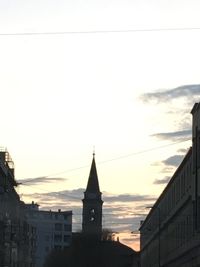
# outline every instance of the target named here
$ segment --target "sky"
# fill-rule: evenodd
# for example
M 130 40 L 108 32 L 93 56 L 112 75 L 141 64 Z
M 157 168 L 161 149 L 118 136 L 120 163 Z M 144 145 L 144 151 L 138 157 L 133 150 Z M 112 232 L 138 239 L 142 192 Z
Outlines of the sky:
M 191 145 L 191 110 L 195 102 L 199 102 L 200 92 L 199 64 L 200 60 L 200 19 L 199 14 L 200 2 L 193 0 L 147 0 L 100 0 L 73 0 L 13 1 L 0 1 L 0 65 L 1 119 L 0 146 L 6 147 L 14 161 L 16 179 L 22 184 L 16 189 L 24 202 L 36 201 L 42 209 L 52 209 L 73 210 L 73 231 L 81 229 L 81 213 L 83 193 L 86 186 L 94 150 L 101 192 L 103 193 L 104 206 L 103 227 L 111 229 L 126 244 L 138 250 L 139 238 L 138 230 L 140 222 L 149 211 L 145 208 L 155 202 Z

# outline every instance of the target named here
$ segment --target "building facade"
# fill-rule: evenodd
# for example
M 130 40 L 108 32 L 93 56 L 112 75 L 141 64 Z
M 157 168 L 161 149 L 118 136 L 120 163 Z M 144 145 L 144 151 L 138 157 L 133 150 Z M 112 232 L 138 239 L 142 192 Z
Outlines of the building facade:
M 14 175 L 14 164 L 7 150 L 2 148 L 0 151 L 0 266 L 5 267 L 34 267 L 34 229 L 30 226 L 27 225 L 23 202 L 21 202 L 19 196 L 16 191 L 15 188 L 17 185 Z
M 102 201 L 98 178 L 94 154 L 93 153 L 93 158 L 86 190 L 84 193 L 84 199 L 82 200 L 83 204 L 82 225 L 82 232 L 87 235 L 95 235 L 99 237 L 97 238 L 101 238 L 102 232 L 102 209 L 103 201 Z
M 36 267 L 42 267 L 48 254 L 53 250 L 62 250 L 66 248 L 71 244 L 72 234 L 72 211 L 60 211 L 62 210 L 54 211 L 50 211 L 40 210 L 38 205 L 32 201 L 32 204 L 26 204 L 26 209 L 27 219 L 29 224 L 35 227 L 36 231 L 36 241 L 35 264 Z
M 196 103 L 191 112 L 193 116 L 192 131 L 192 146 L 187 153 L 166 187 L 142 224 L 140 228 L 141 238 L 141 267 L 195 267 L 200 266 L 200 104 Z

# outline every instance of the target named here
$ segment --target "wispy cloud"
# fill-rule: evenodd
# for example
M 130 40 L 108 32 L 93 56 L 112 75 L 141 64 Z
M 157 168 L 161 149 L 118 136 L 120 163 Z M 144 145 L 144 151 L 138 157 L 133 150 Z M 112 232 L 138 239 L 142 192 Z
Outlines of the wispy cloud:
M 81 201 L 82 200 L 85 189 L 81 188 L 72 190 L 67 190 L 52 192 L 37 193 L 29 194 L 25 194 L 22 196 L 31 198 L 36 198 L 41 201 L 42 200 L 48 200 L 48 198 L 53 199 L 59 201 Z M 129 194 L 112 194 L 105 192 L 103 192 L 103 198 L 104 202 L 108 203 L 119 202 L 125 202 L 123 203 L 130 202 L 135 202 L 150 201 L 154 201 L 156 197 L 149 195 Z
M 188 148 L 181 148 L 176 151 L 179 153 L 186 154 L 188 150 Z
M 193 102 L 195 98 L 200 97 L 200 84 L 194 84 L 192 85 L 185 85 L 171 89 L 155 91 L 155 92 L 146 93 L 141 96 L 142 101 L 147 102 L 156 101 L 157 103 L 169 101 L 174 99 L 183 97 L 188 99 L 189 102 L 191 99 L 191 97 Z
M 162 178 L 159 178 L 154 180 L 153 184 L 160 185 L 166 184 L 170 181 L 171 177 L 172 176 L 174 171 L 181 163 L 185 155 L 186 154 L 179 154 L 172 156 L 167 158 L 167 159 L 160 161 L 162 162 L 157 162 L 153 165 L 162 167 L 161 172 L 162 176 L 163 174 L 167 175 Z M 185 153 L 186 153 L 187 150 L 185 149 L 179 149 L 178 152 Z
M 160 173 L 164 174 L 162 173 L 167 174 L 172 174 L 173 173 L 175 168 L 171 166 L 164 166 L 160 172 Z
M 157 133 L 150 136 L 154 137 L 164 140 L 178 141 L 179 140 L 189 140 L 191 137 L 191 133 L 192 135 L 191 129 L 186 129 L 188 130 L 177 131 L 171 132 L 167 132 Z
M 162 104 L 166 108 L 164 111 L 167 116 L 168 121 L 172 124 L 173 128 L 176 127 L 173 132 L 159 132 L 150 136 L 163 140 L 178 141 L 185 141 L 191 139 L 191 118 L 190 111 L 195 102 L 199 102 L 200 98 L 200 84 L 193 84 L 191 85 L 185 85 L 170 89 L 154 91 L 146 93 L 140 96 L 143 102 L 147 103 L 151 103 Z
M 83 197 L 83 192 L 86 191 L 82 188 L 78 188 L 80 189 L 70 190 L 65 190 L 59 191 L 53 192 L 55 191 L 50 192 L 46 192 L 44 189 L 44 192 L 40 193 L 24 194 L 22 195 L 25 197 L 34 198 L 32 199 L 37 199 L 40 201 L 47 200 L 60 201 L 60 202 L 65 201 L 81 201 L 81 200 Z
M 170 181 L 171 177 L 169 176 L 165 176 L 164 178 L 160 179 L 156 179 L 154 180 L 154 184 L 161 185 L 166 184 Z
M 121 194 L 112 196 L 108 195 L 105 194 L 103 198 L 104 198 L 104 201 L 109 202 L 132 202 L 137 201 L 137 202 L 149 200 L 150 201 L 156 200 L 154 199 L 156 198 L 149 195 L 126 194 Z
M 184 155 L 175 155 L 173 156 L 172 156 L 168 158 L 167 159 L 162 161 L 163 164 L 167 166 L 169 166 L 178 167 L 183 159 Z
M 112 194 L 108 192 L 103 192 L 103 225 L 104 228 L 110 228 L 114 231 L 122 232 L 127 231 L 131 232 L 134 229 L 139 229 L 140 221 L 144 219 L 146 213 L 145 206 L 152 205 L 156 201 L 156 197 L 150 195 L 128 194 Z M 81 229 L 82 217 L 82 204 L 83 194 L 86 189 L 80 188 L 73 190 L 66 190 L 55 192 L 34 193 L 30 194 L 24 194 L 23 197 L 30 200 L 29 201 L 33 200 L 39 204 L 41 209 L 50 210 L 59 210 L 57 209 L 66 210 L 72 210 L 73 214 L 73 230 L 76 231 Z
M 18 181 L 17 182 L 21 184 L 35 185 L 36 184 L 50 183 L 55 182 L 65 181 L 67 180 L 66 178 L 58 177 L 49 177 L 44 176 L 40 177 L 32 178 L 22 179 L 18 179 Z

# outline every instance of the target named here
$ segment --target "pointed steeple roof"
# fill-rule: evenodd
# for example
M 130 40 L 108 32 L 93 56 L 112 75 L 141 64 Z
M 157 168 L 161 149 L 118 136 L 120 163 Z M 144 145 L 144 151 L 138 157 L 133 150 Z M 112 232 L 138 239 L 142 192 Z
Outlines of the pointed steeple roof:
M 93 152 L 93 158 L 90 171 L 89 177 L 87 185 L 86 192 L 99 193 L 100 191 L 99 185 L 97 172 L 96 167 L 95 159 L 95 155 Z

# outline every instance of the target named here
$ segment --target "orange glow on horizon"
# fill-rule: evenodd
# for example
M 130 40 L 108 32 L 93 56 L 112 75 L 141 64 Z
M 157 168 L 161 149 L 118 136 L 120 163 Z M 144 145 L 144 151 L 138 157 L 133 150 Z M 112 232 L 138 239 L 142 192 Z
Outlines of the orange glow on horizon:
M 116 234 L 116 238 L 115 239 L 119 238 L 119 241 L 123 244 L 131 248 L 136 251 L 140 251 L 140 245 L 139 234 L 134 234 L 132 235 L 128 232 L 124 232 L 122 233 Z

